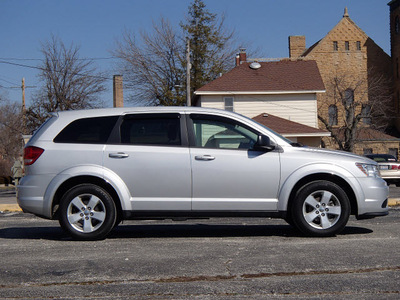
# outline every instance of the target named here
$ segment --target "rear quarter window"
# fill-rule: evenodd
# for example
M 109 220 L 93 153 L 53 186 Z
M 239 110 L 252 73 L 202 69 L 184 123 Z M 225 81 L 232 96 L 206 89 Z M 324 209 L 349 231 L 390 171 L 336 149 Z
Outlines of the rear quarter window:
M 113 116 L 109 117 L 99 117 L 79 119 L 74 121 L 68 125 L 55 137 L 54 142 L 57 143 L 98 144 L 105 144 L 107 141 L 113 128 L 119 117 L 117 116 Z

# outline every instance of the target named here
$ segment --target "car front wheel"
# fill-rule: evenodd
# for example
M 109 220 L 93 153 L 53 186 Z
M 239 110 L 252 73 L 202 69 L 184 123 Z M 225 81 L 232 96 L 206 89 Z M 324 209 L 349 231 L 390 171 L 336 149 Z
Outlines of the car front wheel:
M 62 228 L 74 238 L 81 240 L 96 240 L 105 238 L 108 233 L 113 229 L 117 216 L 115 203 L 110 195 L 102 188 L 96 185 L 90 184 L 83 184 L 72 188 L 68 191 L 65 194 L 61 200 L 59 209 L 60 213 L 59 221 Z
M 336 234 L 343 230 L 349 218 L 350 212 L 350 203 L 346 193 L 337 184 L 327 181 L 316 181 L 311 183 L 310 183 L 299 190 L 291 208 L 291 214 L 295 226 L 305 234 L 313 236 L 331 236 Z

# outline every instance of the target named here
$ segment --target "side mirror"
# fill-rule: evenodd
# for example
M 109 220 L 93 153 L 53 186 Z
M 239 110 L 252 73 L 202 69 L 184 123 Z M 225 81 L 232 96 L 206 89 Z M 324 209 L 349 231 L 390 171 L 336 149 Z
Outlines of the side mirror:
M 269 137 L 264 135 L 259 135 L 257 139 L 257 141 L 253 148 L 256 150 L 269 152 L 275 149 L 275 145 L 271 144 L 271 141 Z

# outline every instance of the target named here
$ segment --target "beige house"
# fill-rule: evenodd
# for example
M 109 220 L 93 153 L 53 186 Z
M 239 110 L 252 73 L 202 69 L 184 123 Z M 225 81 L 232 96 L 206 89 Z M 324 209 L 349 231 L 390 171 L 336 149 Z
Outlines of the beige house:
M 237 66 L 230 71 L 199 89 L 195 93 L 195 105 L 204 107 L 224 109 L 242 114 L 250 118 L 266 113 L 270 116 L 269 120 L 276 116 L 282 125 L 282 120 L 287 120 L 286 125 L 292 126 L 294 130 L 282 132 L 280 125 L 273 129 L 292 140 L 292 141 L 314 146 L 320 146 L 321 137 L 331 136 L 329 132 L 318 129 L 317 108 L 317 94 L 326 92 L 318 70 L 317 65 L 314 61 L 295 61 L 287 60 L 268 62 L 247 62 L 246 53 L 242 50 L 237 59 Z M 302 124 L 301 130 L 293 125 L 297 123 Z

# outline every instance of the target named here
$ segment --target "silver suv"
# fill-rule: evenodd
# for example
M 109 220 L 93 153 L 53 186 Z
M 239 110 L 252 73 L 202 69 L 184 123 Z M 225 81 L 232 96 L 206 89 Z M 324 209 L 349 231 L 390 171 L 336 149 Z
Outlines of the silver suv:
M 26 146 L 24 158 L 26 174 L 18 187 L 18 203 L 24 211 L 49 219 L 58 219 L 63 229 L 76 239 L 89 240 L 105 238 L 110 231 L 124 219 L 180 219 L 215 217 L 276 217 L 284 219 L 307 235 L 318 236 L 330 236 L 339 233 L 345 226 L 351 213 L 360 219 L 386 215 L 388 211 L 387 205 L 388 187 L 379 175 L 376 162 L 348 153 L 296 146 L 288 140 L 256 122 L 237 114 L 219 110 L 181 107 L 161 108 L 123 108 L 60 112 L 56 113 L 35 133 Z

